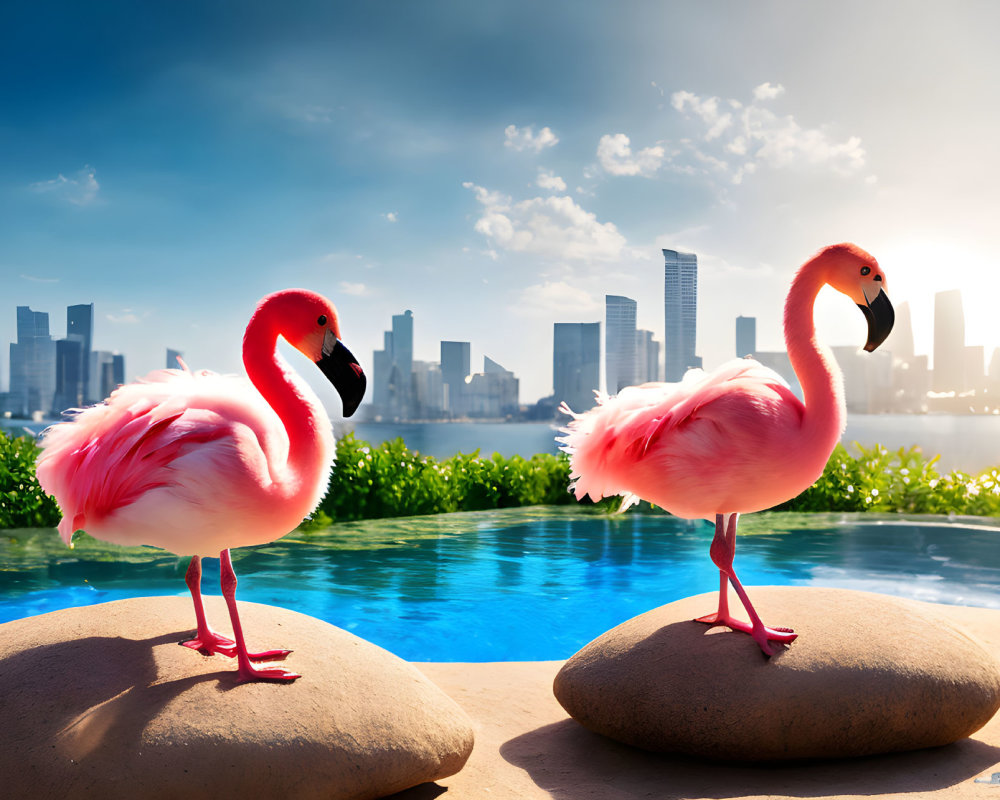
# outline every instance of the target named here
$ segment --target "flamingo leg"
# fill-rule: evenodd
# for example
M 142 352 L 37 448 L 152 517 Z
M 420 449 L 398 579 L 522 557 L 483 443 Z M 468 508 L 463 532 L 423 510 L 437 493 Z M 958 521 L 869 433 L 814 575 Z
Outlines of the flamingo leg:
M 696 620 L 707 624 L 726 624 L 725 620 L 730 618 L 728 603 L 728 574 L 727 570 L 731 570 L 732 561 L 734 556 L 734 542 L 729 540 L 724 514 L 716 514 L 716 530 L 710 550 L 710 555 L 713 561 L 720 570 L 720 582 L 718 611 L 714 614 L 707 615 Z M 733 533 L 733 541 L 735 537 L 735 527 Z
M 208 626 L 200 587 L 202 575 L 201 558 L 196 555 L 191 558 L 186 574 L 185 580 L 192 596 L 197 622 L 197 630 L 194 638 L 179 643 L 194 650 L 205 651 L 211 654 L 217 653 L 231 657 L 236 656 L 236 646 L 234 641 L 215 632 Z
M 187 570 L 185 581 L 191 593 L 196 614 L 197 630 L 194 638 L 179 643 L 194 650 L 214 654 L 220 654 L 229 657 L 237 657 L 237 644 L 231 639 L 215 632 L 208 626 L 200 587 L 202 575 L 201 560 L 199 556 L 193 556 Z M 282 660 L 292 651 L 285 650 L 272 650 L 259 653 L 248 653 L 249 660 L 260 661 Z
M 697 619 L 696 621 L 714 625 L 724 625 L 734 630 L 749 633 L 759 646 L 765 656 L 771 656 L 779 652 L 770 642 L 789 643 L 798 636 L 791 629 L 765 626 L 753 606 L 744 588 L 736 575 L 732 565 L 735 552 L 735 538 L 738 513 L 729 515 L 728 522 L 722 514 L 716 515 L 716 532 L 711 547 L 710 554 L 713 561 L 720 569 L 720 582 L 719 605 L 717 612 Z M 739 597 L 750 618 L 750 623 L 735 619 L 729 612 L 727 590 L 730 582 Z
M 293 680 L 302 676 L 300 674 L 278 667 L 258 669 L 252 665 L 251 660 L 281 659 L 290 654 L 289 650 L 275 650 L 252 654 L 247 653 L 246 646 L 235 597 L 237 581 L 231 562 L 230 552 L 227 548 L 220 553 L 221 586 L 229 611 L 235 639 L 238 668 L 238 678 L 240 682 L 263 680 Z

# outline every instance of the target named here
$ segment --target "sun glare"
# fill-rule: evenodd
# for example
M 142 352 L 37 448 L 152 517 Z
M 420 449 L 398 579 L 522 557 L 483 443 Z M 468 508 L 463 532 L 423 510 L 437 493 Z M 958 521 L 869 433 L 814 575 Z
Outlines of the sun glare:
M 934 299 L 937 292 L 957 289 L 961 291 L 964 311 L 966 345 L 984 345 L 987 364 L 995 347 L 1000 346 L 1000 326 L 996 318 L 996 299 L 1000 293 L 1000 277 L 995 260 L 979 249 L 955 242 L 913 240 L 898 243 L 879 249 L 879 261 L 886 273 L 889 294 L 895 306 L 907 301 L 912 315 L 915 352 L 932 355 L 934 330 Z

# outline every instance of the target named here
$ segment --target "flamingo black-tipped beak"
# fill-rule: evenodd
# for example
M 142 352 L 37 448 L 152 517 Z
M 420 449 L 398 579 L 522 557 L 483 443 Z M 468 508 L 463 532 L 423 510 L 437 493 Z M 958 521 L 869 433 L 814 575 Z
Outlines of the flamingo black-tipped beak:
M 894 311 L 893 307 L 884 291 L 880 289 L 876 297 L 872 300 L 867 300 L 865 305 L 858 304 L 868 323 L 868 338 L 864 348 L 867 352 L 871 352 L 881 345 L 891 332 L 894 324 Z
M 366 377 L 359 363 L 348 349 L 331 331 L 327 329 L 322 350 L 322 357 L 315 363 L 332 384 L 342 399 L 343 415 L 348 418 L 357 410 L 364 396 L 366 388 Z

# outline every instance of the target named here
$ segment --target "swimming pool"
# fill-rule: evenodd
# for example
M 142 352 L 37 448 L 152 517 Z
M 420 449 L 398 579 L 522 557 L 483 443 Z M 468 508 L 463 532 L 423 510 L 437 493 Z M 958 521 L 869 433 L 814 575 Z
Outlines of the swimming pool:
M 501 661 L 565 659 L 591 639 L 632 616 L 680 598 L 717 589 L 719 576 L 708 555 L 714 526 L 665 516 L 633 513 L 611 517 L 558 508 L 534 508 L 340 524 L 322 532 L 293 534 L 271 545 L 233 551 L 240 599 L 285 607 L 326 620 L 413 661 Z M 756 514 L 741 519 L 735 567 L 745 585 L 815 585 L 868 590 L 935 602 L 1000 608 L 1000 519 L 957 519 L 850 514 Z M 188 560 L 151 548 L 116 548 L 78 535 L 78 547 L 69 551 L 52 530 L 0 531 L 0 622 L 64 608 L 138 596 L 187 594 L 183 579 Z M 207 594 L 218 594 L 218 562 L 206 558 L 204 586 Z

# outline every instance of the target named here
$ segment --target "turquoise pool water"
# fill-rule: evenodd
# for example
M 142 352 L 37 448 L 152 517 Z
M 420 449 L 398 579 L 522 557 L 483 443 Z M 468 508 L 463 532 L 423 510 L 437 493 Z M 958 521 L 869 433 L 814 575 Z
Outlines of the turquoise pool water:
M 635 615 L 681 597 L 716 590 L 719 576 L 708 556 L 713 526 L 662 515 L 631 514 L 609 517 L 545 507 L 344 524 L 319 533 L 296 533 L 271 545 L 233 551 L 240 599 L 282 606 L 326 620 L 413 661 L 495 661 L 564 659 L 605 630 Z M 1000 608 L 1000 519 L 901 518 L 897 516 L 758 514 L 742 518 L 735 565 L 745 585 L 811 585 L 861 589 L 937 602 Z M 187 594 L 183 579 L 187 560 L 150 548 L 114 548 L 84 537 L 73 550 L 64 548 L 53 530 L 0 531 L 0 622 L 64 608 L 138 596 Z M 205 593 L 218 594 L 218 561 L 205 560 Z

